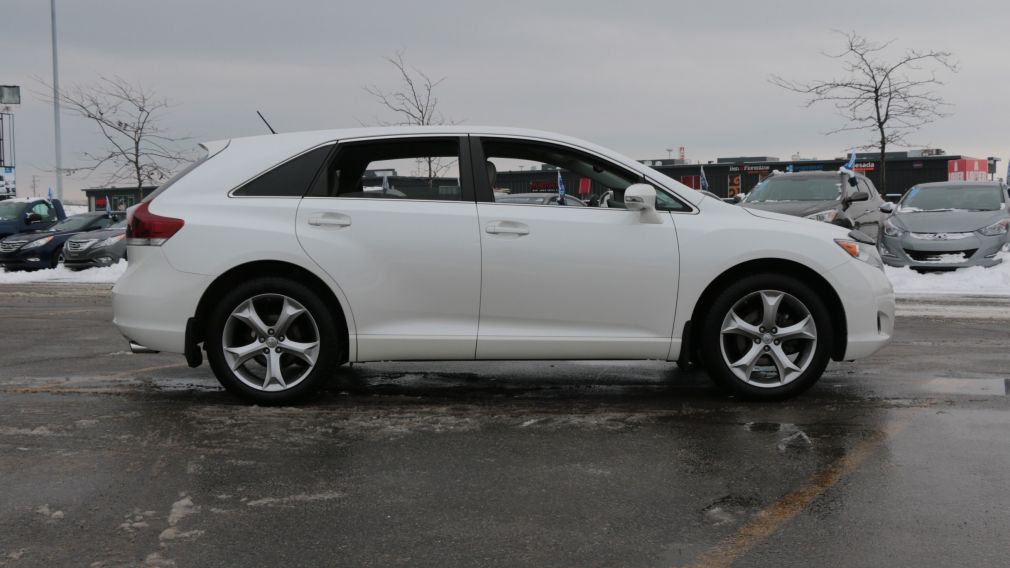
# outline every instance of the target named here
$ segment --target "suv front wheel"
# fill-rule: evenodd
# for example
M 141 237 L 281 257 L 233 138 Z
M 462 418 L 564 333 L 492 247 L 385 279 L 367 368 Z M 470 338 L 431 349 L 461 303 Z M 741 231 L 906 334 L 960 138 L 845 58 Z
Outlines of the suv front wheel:
M 221 384 L 228 390 L 252 402 L 260 404 L 285 404 L 299 401 L 316 389 L 342 360 L 342 347 L 339 334 L 326 305 L 313 290 L 298 282 L 283 278 L 265 277 L 250 280 L 238 285 L 217 302 L 209 318 L 205 338 L 205 345 L 210 365 Z
M 702 352 L 710 376 L 716 383 L 732 393 L 751 399 L 772 400 L 794 396 L 808 389 L 819 379 L 827 365 L 833 340 L 833 330 L 828 309 L 815 291 L 801 280 L 778 274 L 760 274 L 743 278 L 728 287 L 714 301 L 705 320 L 701 338 Z

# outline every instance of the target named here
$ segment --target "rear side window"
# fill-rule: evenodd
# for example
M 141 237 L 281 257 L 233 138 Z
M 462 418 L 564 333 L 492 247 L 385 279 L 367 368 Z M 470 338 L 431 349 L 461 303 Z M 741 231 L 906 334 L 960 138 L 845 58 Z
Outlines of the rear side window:
M 310 185 L 331 151 L 333 145 L 327 145 L 304 153 L 282 164 L 246 183 L 234 191 L 233 195 L 247 197 L 303 197 L 308 190 Z

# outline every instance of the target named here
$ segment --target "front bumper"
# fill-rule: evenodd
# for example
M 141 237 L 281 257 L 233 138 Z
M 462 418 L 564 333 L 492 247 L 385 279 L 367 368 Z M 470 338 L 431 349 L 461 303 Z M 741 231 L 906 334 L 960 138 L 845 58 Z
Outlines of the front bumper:
M 847 342 L 843 360 L 852 360 L 867 357 L 878 351 L 889 343 L 893 333 L 895 317 L 895 297 L 892 285 L 882 270 L 858 260 L 852 260 L 824 274 L 836 291 L 842 303 L 846 318 Z
M 992 267 L 999 264 L 1003 261 L 996 255 L 1008 244 L 1007 235 L 983 236 L 975 233 L 968 237 L 948 240 L 920 239 L 907 233 L 899 237 L 881 235 L 878 248 L 884 263 L 890 266 L 923 269 L 953 269 L 974 266 Z
M 47 269 L 52 267 L 52 260 L 51 255 L 45 247 L 38 247 L 40 248 L 23 250 L 21 249 L 6 253 L 0 253 L 0 268 L 6 271 L 29 270 Z
M 117 263 L 122 256 L 121 252 L 113 250 L 109 247 L 93 248 L 89 248 L 83 251 L 73 251 L 69 247 L 64 249 L 64 265 L 67 269 L 74 270 L 81 270 L 89 268 L 110 266 Z

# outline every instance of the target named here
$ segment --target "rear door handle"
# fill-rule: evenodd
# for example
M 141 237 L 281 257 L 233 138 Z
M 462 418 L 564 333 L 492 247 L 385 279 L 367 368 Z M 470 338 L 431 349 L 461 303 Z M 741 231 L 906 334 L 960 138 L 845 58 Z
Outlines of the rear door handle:
M 308 224 L 312 226 L 327 227 L 338 227 L 340 228 L 349 226 L 352 224 L 350 216 L 338 213 L 328 213 L 311 215 L 308 219 Z
M 528 226 L 524 224 L 512 221 L 496 221 L 488 224 L 485 229 L 488 234 L 503 235 L 510 235 L 519 236 L 528 235 L 530 231 Z

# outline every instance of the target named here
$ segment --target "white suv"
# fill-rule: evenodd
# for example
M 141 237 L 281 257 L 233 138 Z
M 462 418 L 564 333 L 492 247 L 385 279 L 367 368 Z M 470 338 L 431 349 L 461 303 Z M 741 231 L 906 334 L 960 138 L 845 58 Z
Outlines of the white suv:
M 771 399 L 797 395 L 817 381 L 830 359 L 849 360 L 869 356 L 890 341 L 895 299 L 874 244 L 866 236 L 823 223 L 733 206 L 704 196 L 637 162 L 586 142 L 539 131 L 454 126 L 353 129 L 242 138 L 204 144 L 207 156 L 159 188 L 128 215 L 129 268 L 114 288 L 115 323 L 135 349 L 184 353 L 192 366 L 201 365 L 204 350 L 217 377 L 228 390 L 257 403 L 289 403 L 309 393 L 344 363 L 387 360 L 654 359 L 702 364 L 717 383 L 742 397 Z M 606 208 L 495 202 L 495 188 L 561 188 L 613 194 Z

